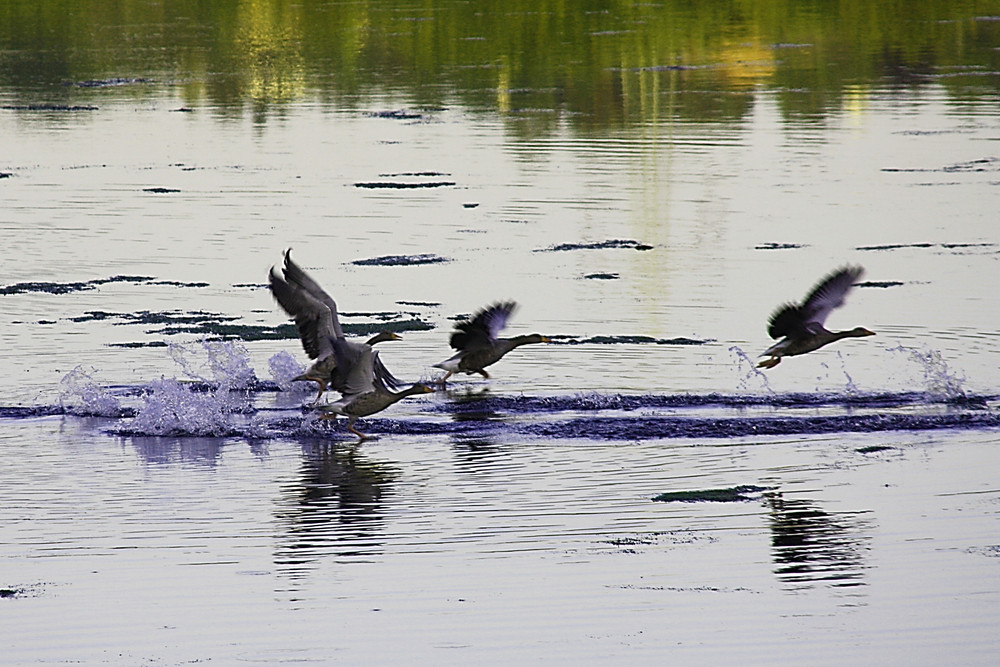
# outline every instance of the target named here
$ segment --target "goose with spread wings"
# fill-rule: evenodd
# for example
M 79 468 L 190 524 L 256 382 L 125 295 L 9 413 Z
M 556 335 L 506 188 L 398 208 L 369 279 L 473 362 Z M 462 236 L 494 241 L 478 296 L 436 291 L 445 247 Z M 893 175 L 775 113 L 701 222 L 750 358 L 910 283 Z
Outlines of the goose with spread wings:
M 817 284 L 801 304 L 788 303 L 778 308 L 772 315 L 769 321 L 768 334 L 775 339 L 781 339 L 760 355 L 770 357 L 759 362 L 758 367 L 772 368 L 780 363 L 782 357 L 799 355 L 811 352 L 843 338 L 871 336 L 876 334 L 863 327 L 842 331 L 829 331 L 824 326 L 824 322 L 832 311 L 844 304 L 846 296 L 865 271 L 859 266 L 846 266 L 831 273 Z
M 286 313 L 295 320 L 304 350 L 315 362 L 305 373 L 293 379 L 316 382 L 319 389 L 314 405 L 329 388 L 344 394 L 357 394 L 370 390 L 372 381 L 366 374 L 377 376 L 382 384 L 394 389 L 401 385 L 384 366 L 373 351 L 372 346 L 380 342 L 401 339 L 396 333 L 384 331 L 364 343 L 347 340 L 339 322 L 336 303 L 304 270 L 291 260 L 290 249 L 284 253 L 284 262 L 281 270 L 274 266 L 269 273 L 270 288 L 274 297 Z M 366 369 L 359 373 L 358 368 Z
M 442 385 L 455 373 L 462 372 L 469 374 L 478 373 L 488 380 L 490 376 L 484 369 L 495 363 L 513 349 L 526 344 L 550 342 L 549 338 L 538 334 L 522 335 L 511 338 L 498 338 L 498 334 L 505 326 L 517 307 L 516 302 L 508 301 L 494 304 L 480 310 L 470 319 L 463 319 L 457 323 L 450 339 L 450 346 L 458 352 L 448 359 L 433 366 L 446 370 L 446 375 L 437 381 Z

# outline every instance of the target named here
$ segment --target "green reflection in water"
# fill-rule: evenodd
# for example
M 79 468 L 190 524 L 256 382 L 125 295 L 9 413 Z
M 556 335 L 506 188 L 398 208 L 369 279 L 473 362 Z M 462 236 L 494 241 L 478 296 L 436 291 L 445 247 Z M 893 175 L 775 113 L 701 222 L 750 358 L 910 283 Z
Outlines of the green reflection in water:
M 733 121 L 747 113 L 758 89 L 774 90 L 785 116 L 809 119 L 857 102 L 868 91 L 940 83 L 955 102 L 995 100 L 1000 84 L 1000 1 L 938 0 L 914 3 L 891 0 L 763 0 L 634 2 L 585 0 L 382 0 L 341 2 L 310 0 L 122 0 L 110 3 L 81 0 L 6 0 L 0 4 L 0 93 L 6 106 L 40 103 L 85 104 L 97 98 L 102 87 L 77 84 L 115 79 L 126 96 L 162 95 L 164 85 L 177 89 L 184 104 L 213 106 L 223 114 L 241 115 L 249 109 L 262 120 L 291 101 L 314 100 L 349 108 L 370 103 L 373 96 L 391 92 L 416 109 L 459 103 L 473 109 L 527 117 L 543 131 L 563 120 L 582 127 L 652 122 L 665 117 Z

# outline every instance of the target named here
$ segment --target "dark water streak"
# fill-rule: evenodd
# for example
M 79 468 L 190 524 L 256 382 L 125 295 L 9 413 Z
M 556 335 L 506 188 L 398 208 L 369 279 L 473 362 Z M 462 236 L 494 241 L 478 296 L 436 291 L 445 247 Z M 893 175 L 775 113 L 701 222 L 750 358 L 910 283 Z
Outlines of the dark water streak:
M 490 396 L 468 399 L 423 402 L 419 411 L 426 415 L 449 415 L 448 421 L 425 417 L 414 419 L 374 418 L 361 420 L 364 431 L 384 435 L 451 435 L 512 438 L 579 439 L 610 441 L 692 438 L 720 439 L 765 436 L 940 430 L 979 430 L 1000 428 L 1000 413 L 994 407 L 1000 396 L 935 397 L 915 392 L 858 395 L 818 394 L 754 395 L 709 393 L 666 395 Z M 124 423 L 109 425 L 107 432 L 122 436 L 155 435 L 233 437 L 253 439 L 307 437 L 342 439 L 347 435 L 337 423 L 320 421 L 308 407 L 290 408 L 254 407 L 251 400 L 255 394 L 279 392 L 276 383 L 252 380 L 244 386 L 221 388 L 247 398 L 235 408 L 221 408 L 230 417 L 220 423 L 217 408 L 211 408 L 207 429 L 187 432 L 188 425 L 151 433 L 133 427 L 129 420 L 142 413 L 142 401 L 155 394 L 155 390 L 127 387 L 108 388 L 111 393 L 141 403 L 109 411 L 105 403 L 90 412 L 86 405 L 69 401 L 64 406 L 0 407 L 0 419 L 20 419 L 59 416 L 97 416 Z M 206 382 L 189 382 L 182 385 L 192 398 L 221 391 L 219 386 Z M 690 413 L 708 407 L 735 410 L 732 415 L 710 416 Z M 841 410 L 840 414 L 814 414 L 817 408 Z M 758 408 L 754 413 L 742 412 L 748 408 Z

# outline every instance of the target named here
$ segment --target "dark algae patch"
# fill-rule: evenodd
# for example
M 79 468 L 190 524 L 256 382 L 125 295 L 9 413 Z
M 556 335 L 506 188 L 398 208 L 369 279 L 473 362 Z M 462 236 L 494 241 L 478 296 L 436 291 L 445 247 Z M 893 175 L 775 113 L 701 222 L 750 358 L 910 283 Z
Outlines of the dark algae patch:
M 6 295 L 39 292 L 45 292 L 53 294 L 64 294 L 74 292 L 92 290 L 101 285 L 113 283 L 148 283 L 154 280 L 154 277 L 142 276 L 128 276 L 121 275 L 81 282 L 68 282 L 64 283 L 48 282 L 24 282 L 0 287 L 0 295 Z
M 354 183 L 354 187 L 365 189 L 419 189 L 448 187 L 454 186 L 458 183 L 452 181 L 407 182 L 400 182 L 381 181 L 377 182 L 360 182 Z
M 948 250 L 958 250 L 976 248 L 993 248 L 998 244 L 992 243 L 936 243 L 920 242 L 921 243 L 875 245 L 857 247 L 856 250 L 863 251 L 887 251 L 903 249 L 923 249 L 940 248 Z
M 144 78 L 122 77 L 114 77 L 114 78 L 80 81 L 72 83 L 73 86 L 84 88 L 92 88 L 115 87 L 136 84 L 142 84 L 153 83 L 153 80 Z
M 351 261 L 351 264 L 361 266 L 407 266 L 433 264 L 445 263 L 451 261 L 450 259 L 431 254 L 419 254 L 417 255 L 391 255 Z
M 8 105 L 0 106 L 0 109 L 7 110 L 41 112 L 70 112 L 95 111 L 99 109 L 97 106 L 87 105 L 77 105 L 49 104 L 42 103 L 38 104 L 18 105 Z
M 422 113 L 410 111 L 403 109 L 393 110 L 371 111 L 364 114 L 369 117 L 376 118 L 396 120 L 420 120 L 425 117 Z
M 578 250 L 589 250 L 620 249 L 620 248 L 644 251 L 653 249 L 652 245 L 644 244 L 634 240 L 626 239 L 611 239 L 600 242 L 580 243 L 564 243 L 551 246 L 547 248 L 537 249 L 533 252 L 560 252 Z
M 854 451 L 861 454 L 871 454 L 878 453 L 886 451 L 894 450 L 896 448 L 891 446 L 885 445 L 874 445 L 858 448 Z
M 287 323 L 276 326 L 241 324 L 236 322 L 240 317 L 207 312 L 161 312 L 143 311 L 136 313 L 126 313 L 99 311 L 88 311 L 82 315 L 69 318 L 73 322 L 110 321 L 115 325 L 133 324 L 149 327 L 146 331 L 151 334 L 171 335 L 188 334 L 206 337 L 210 339 L 253 341 L 270 340 L 296 340 L 300 337 L 294 324 Z M 352 336 L 369 336 L 382 331 L 402 332 L 432 330 L 434 325 L 419 319 L 398 314 L 378 314 L 371 316 L 377 321 L 367 322 L 343 322 L 342 326 L 345 333 Z M 161 342 L 134 343 L 115 343 L 114 347 L 157 347 L 166 345 Z
M 774 250 L 797 249 L 808 247 L 804 244 L 790 243 L 785 243 L 767 242 L 755 246 L 754 250 Z
M 750 485 L 742 485 L 729 488 L 670 492 L 663 493 L 653 497 L 652 501 L 663 502 L 685 502 L 689 503 L 704 502 L 745 502 L 757 499 L 767 488 Z

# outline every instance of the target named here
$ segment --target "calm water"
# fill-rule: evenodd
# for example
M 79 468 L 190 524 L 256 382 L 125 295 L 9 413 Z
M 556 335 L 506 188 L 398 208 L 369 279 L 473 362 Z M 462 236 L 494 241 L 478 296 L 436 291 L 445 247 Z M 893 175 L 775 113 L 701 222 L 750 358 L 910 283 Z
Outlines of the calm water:
M 1000 260 L 1000 2 L 933 3 L 902 18 L 889 3 L 741 3 L 591 4 L 573 11 L 558 3 L 287 3 L 274 0 L 207 9 L 196 3 L 117 3 L 115 12 L 80 3 L 6 3 L 0 11 L 0 230 L 9 252 L 0 272 L 0 585 L 6 664 L 371 663 L 664 662 L 984 664 L 1000 659 L 1000 485 L 1000 298 L 995 287 Z M 412 381 L 433 377 L 455 317 L 506 297 L 521 303 L 509 332 L 548 334 L 556 343 L 520 349 L 492 368 L 493 380 L 459 378 L 448 391 L 412 399 L 360 424 L 380 438 L 359 446 L 303 409 L 313 390 L 287 382 L 308 361 L 266 288 L 266 272 L 286 247 L 335 297 L 353 334 L 391 326 L 405 337 L 380 352 L 394 374 Z M 753 368 L 775 306 L 802 298 L 819 277 L 845 262 L 865 265 L 865 281 L 829 319 L 830 328 L 869 327 L 877 337 L 842 342 L 760 374 Z

